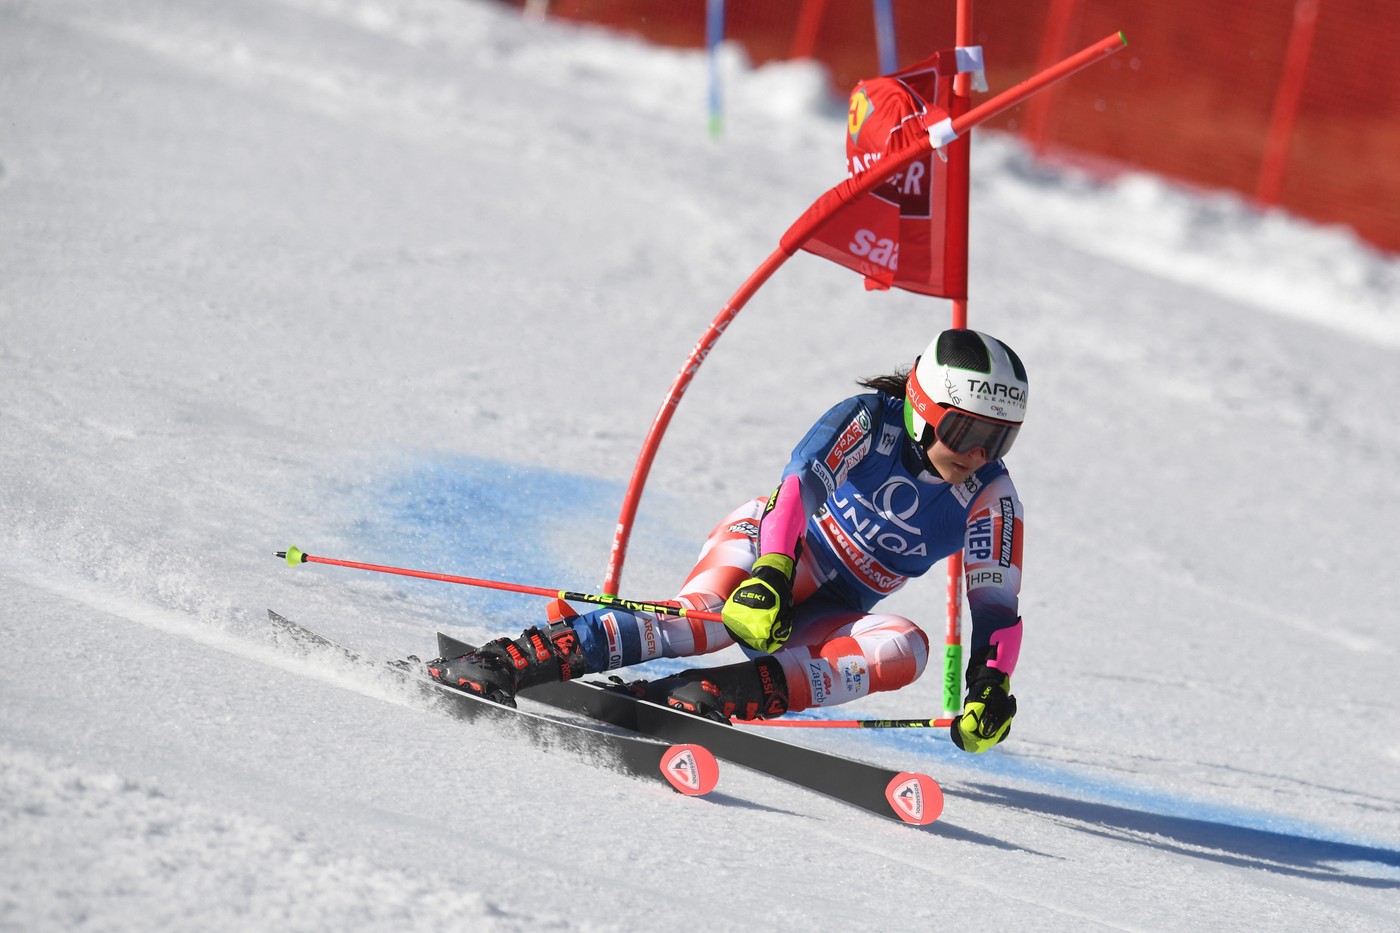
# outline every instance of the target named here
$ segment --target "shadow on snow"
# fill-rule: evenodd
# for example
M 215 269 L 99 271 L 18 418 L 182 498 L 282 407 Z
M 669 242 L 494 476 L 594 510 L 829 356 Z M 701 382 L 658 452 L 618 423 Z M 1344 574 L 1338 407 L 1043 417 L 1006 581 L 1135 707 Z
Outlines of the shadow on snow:
M 1293 832 L 1253 828 L 1205 818 L 1154 813 L 1111 804 L 1067 798 L 1047 793 L 985 785 L 959 788 L 955 793 L 960 798 L 999 807 L 1011 807 L 1039 815 L 1062 818 L 1080 831 L 1103 838 L 1150 847 L 1223 864 L 1378 889 L 1400 888 L 1400 850 L 1350 842 L 1330 840 Z M 1357 871 L 1358 863 L 1399 870 L 1374 874 Z

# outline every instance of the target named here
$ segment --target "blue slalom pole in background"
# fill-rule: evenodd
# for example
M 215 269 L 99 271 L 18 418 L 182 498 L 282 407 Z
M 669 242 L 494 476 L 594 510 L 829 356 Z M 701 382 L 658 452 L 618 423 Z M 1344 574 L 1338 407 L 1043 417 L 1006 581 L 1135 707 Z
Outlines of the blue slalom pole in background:
M 898 67 L 898 58 L 896 44 L 896 35 L 892 0 L 873 0 L 877 48 L 881 75 L 893 73 Z
M 723 123 L 722 96 L 718 52 L 723 39 L 725 6 L 724 0 L 707 0 L 706 17 L 706 43 L 708 58 L 709 131 L 714 138 L 722 135 Z

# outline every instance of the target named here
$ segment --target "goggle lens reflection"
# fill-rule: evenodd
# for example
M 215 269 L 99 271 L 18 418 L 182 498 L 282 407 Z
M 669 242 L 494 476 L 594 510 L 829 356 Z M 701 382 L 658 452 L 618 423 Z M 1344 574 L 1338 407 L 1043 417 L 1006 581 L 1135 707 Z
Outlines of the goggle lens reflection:
M 936 438 L 956 453 L 963 454 L 979 448 L 983 449 L 988 460 L 1000 459 L 1011 448 L 1021 426 L 984 418 L 952 408 L 945 408 L 944 413 L 934 427 Z

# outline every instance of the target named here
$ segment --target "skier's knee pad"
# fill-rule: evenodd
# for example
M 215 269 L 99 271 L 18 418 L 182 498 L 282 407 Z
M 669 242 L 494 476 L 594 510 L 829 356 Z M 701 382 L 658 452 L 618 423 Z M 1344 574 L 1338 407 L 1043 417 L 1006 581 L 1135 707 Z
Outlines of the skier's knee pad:
M 909 620 L 894 615 L 871 615 L 863 618 L 843 631 L 817 644 L 786 649 L 778 654 L 789 683 L 789 707 L 793 710 L 814 706 L 830 706 L 851 701 L 872 693 L 899 689 L 913 682 L 923 673 L 928 659 L 928 637 Z

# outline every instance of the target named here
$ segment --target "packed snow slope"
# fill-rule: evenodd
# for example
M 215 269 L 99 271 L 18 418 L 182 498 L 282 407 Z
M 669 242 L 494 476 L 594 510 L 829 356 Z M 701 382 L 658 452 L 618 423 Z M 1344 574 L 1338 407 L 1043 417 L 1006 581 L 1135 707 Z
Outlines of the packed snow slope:
M 843 109 L 806 65 L 753 69 L 725 54 L 726 135 L 706 135 L 704 59 L 459 0 L 0 0 L 0 928 L 7 930 L 635 930 L 695 923 L 707 929 L 1394 930 L 1400 923 L 1400 702 L 1395 693 L 1400 453 L 1400 271 L 1347 236 L 1136 176 L 1103 181 L 1034 165 L 1012 141 L 981 133 L 974 140 L 971 320 L 1017 347 L 1034 382 L 1030 423 L 1008 461 L 1027 503 L 1026 641 L 1015 685 L 1021 712 L 1004 747 L 972 758 L 935 733 L 801 735 L 799 740 L 938 777 L 948 793 L 944 818 L 921 831 L 729 767 L 712 797 L 693 800 L 427 709 L 388 680 L 270 642 L 269 606 L 381 658 L 431 654 L 437 629 L 471 639 L 516 632 L 543 610 L 533 598 L 327 567 L 287 568 L 272 553 L 294 544 L 313 554 L 587 591 L 599 586 L 626 478 L 665 390 L 702 329 L 808 203 L 843 177 Z M 856 379 L 907 364 L 949 317 L 946 302 L 865 291 L 854 275 L 802 254 L 783 267 L 723 336 L 680 405 L 653 472 L 623 582 L 627 596 L 669 596 L 710 526 L 738 501 L 771 490 L 795 440 Z M 938 676 L 835 712 L 869 717 L 933 715 L 939 706 Z M 936 574 L 886 603 L 940 635 L 943 583 Z

